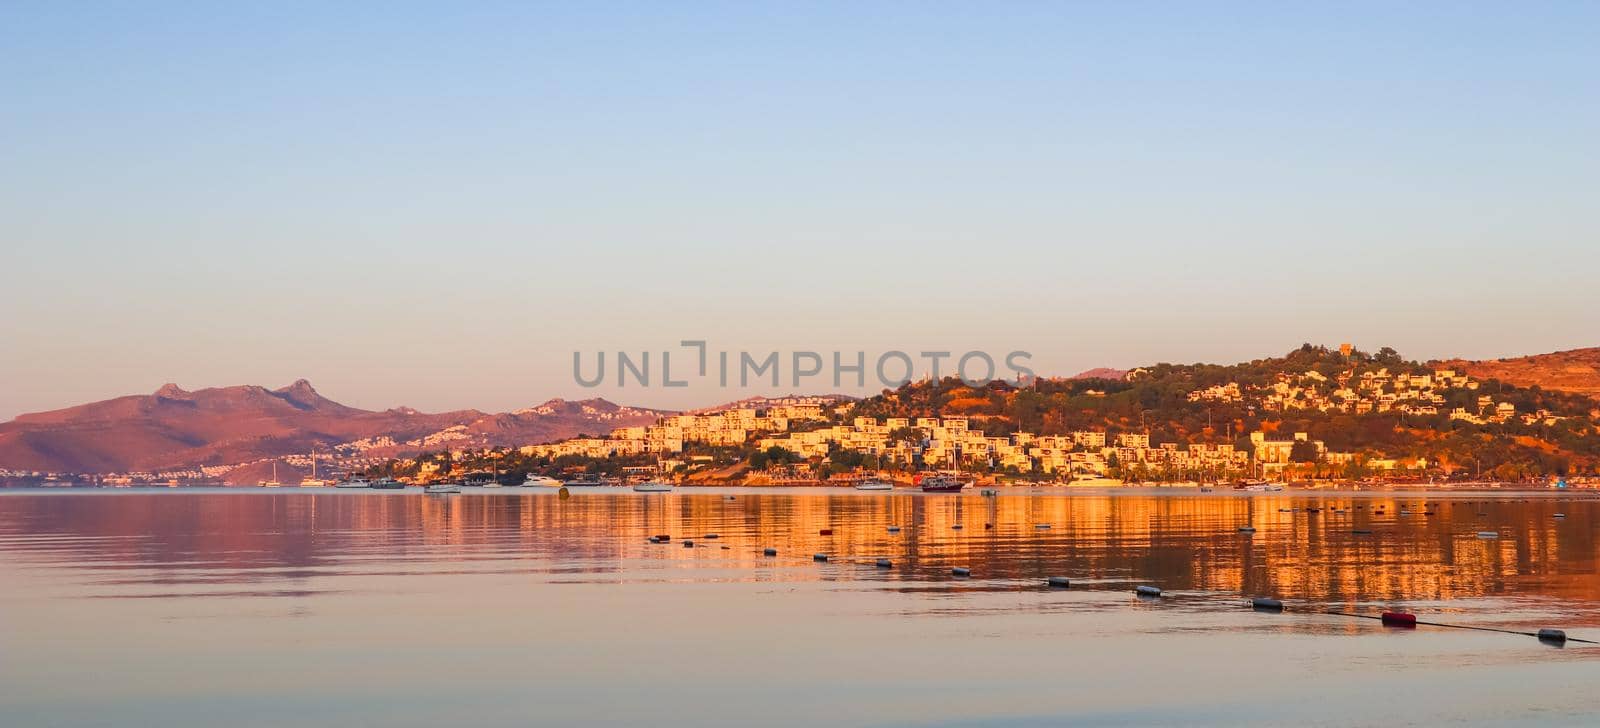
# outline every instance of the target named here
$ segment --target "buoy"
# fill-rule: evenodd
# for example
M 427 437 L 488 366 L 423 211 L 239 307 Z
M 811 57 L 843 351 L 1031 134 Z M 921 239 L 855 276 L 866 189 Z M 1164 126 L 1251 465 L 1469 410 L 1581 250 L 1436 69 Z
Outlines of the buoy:
M 1417 618 L 1414 614 L 1402 612 L 1383 612 L 1380 618 L 1382 623 L 1389 626 L 1406 627 L 1415 627 L 1417 623 Z
M 824 536 L 829 536 L 833 535 L 833 529 L 822 529 L 819 531 L 819 535 Z
M 1480 531 L 1476 533 L 1478 538 L 1487 539 L 1494 539 L 1499 537 L 1499 532 L 1495 531 Z
M 777 549 L 773 548 L 767 548 L 762 552 L 766 556 L 776 556 L 778 553 Z
M 1426 516 L 1431 516 L 1435 515 L 1435 511 L 1425 511 L 1424 514 Z
M 901 527 L 892 525 L 887 527 L 887 531 L 891 533 L 897 533 L 901 531 Z
M 819 562 L 824 562 L 828 561 L 829 557 L 825 554 L 818 553 L 813 556 L 814 561 Z
M 992 523 L 987 523 L 986 522 L 985 527 L 986 530 L 990 530 L 994 528 L 994 524 Z
M 670 535 L 660 534 L 653 537 L 656 539 L 664 542 L 666 541 L 670 541 Z
M 703 535 L 703 539 L 711 540 L 718 539 L 719 535 L 715 533 L 711 533 Z
M 731 495 L 725 495 L 724 498 L 725 501 L 731 501 L 735 500 L 735 496 Z
M 987 497 L 991 497 L 998 496 L 998 491 L 993 489 L 984 489 L 979 493 L 983 496 Z
M 1052 524 L 1046 523 L 1042 523 L 1040 524 L 1036 524 L 1035 529 L 1048 529 L 1052 528 Z
M 682 543 L 685 548 L 693 548 L 695 543 L 691 540 L 684 540 Z
M 952 530 L 961 530 L 965 527 L 961 524 L 958 523 L 951 526 Z
M 1294 512 L 1294 509 L 1290 508 L 1279 508 L 1277 512 L 1284 513 Z
M 1567 641 L 1567 637 L 1563 630 L 1544 628 L 1537 631 L 1537 637 L 1541 642 L 1545 642 L 1559 644 L 1563 644 Z
M 951 569 L 951 575 L 958 577 L 966 577 L 970 576 L 970 569 L 963 567 L 955 567 Z
M 1354 535 L 1370 535 L 1374 532 L 1368 529 L 1352 529 L 1351 533 Z
M 1047 585 L 1051 587 L 1064 588 L 1070 588 L 1070 581 L 1068 577 L 1060 576 L 1052 576 L 1047 578 Z
M 1259 611 L 1281 612 L 1284 608 L 1283 603 L 1277 599 L 1261 597 L 1252 598 L 1251 603 L 1252 608 Z
M 1158 587 L 1141 585 L 1136 587 L 1135 591 L 1139 596 L 1154 597 L 1160 597 L 1162 592 Z
M 1252 534 L 1256 532 L 1256 529 L 1252 526 L 1241 526 L 1236 530 L 1240 533 Z
M 1555 518 L 1565 518 L 1567 514 L 1561 513 L 1556 513 L 1552 515 Z
M 882 558 L 876 560 L 876 567 L 885 569 L 892 568 L 893 564 L 891 560 L 886 558 Z

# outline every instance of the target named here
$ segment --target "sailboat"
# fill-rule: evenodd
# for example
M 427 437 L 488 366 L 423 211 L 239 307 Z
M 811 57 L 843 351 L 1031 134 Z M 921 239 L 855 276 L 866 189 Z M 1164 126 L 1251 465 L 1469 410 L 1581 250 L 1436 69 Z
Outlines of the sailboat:
M 854 486 L 856 490 L 865 491 L 892 491 L 894 487 L 892 483 L 878 478 L 868 478 L 863 480 Z
M 329 485 L 329 481 L 317 478 L 317 458 L 314 444 L 310 452 L 311 459 L 311 476 L 302 480 L 300 484 L 301 487 L 323 487 Z
M 261 487 L 281 487 L 283 484 L 278 479 L 277 466 L 277 462 L 275 459 L 272 464 L 273 466 L 273 475 L 271 480 L 260 483 Z

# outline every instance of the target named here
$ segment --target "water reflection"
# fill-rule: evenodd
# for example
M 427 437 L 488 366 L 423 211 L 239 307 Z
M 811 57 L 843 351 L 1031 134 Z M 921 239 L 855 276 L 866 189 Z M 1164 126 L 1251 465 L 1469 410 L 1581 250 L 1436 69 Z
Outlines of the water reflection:
M 1077 588 L 1125 590 L 1131 582 L 1156 584 L 1169 591 L 1244 595 L 1266 594 L 1325 605 L 1495 597 L 1579 603 L 1587 615 L 1600 608 L 1596 527 L 1600 500 L 1574 496 L 1521 498 L 1423 495 L 1283 495 L 1009 494 L 999 497 L 730 490 L 653 495 L 618 492 L 583 493 L 562 501 L 547 491 L 432 497 L 415 494 L 180 492 L 91 494 L 10 494 L 0 498 L 0 554 L 17 566 L 77 572 L 86 597 L 112 598 L 197 596 L 310 597 L 348 587 L 338 579 L 366 575 L 526 572 L 558 581 L 647 581 L 651 579 L 780 582 L 832 580 L 919 594 L 1037 589 L 1047 575 L 1071 576 Z M 956 566 L 972 569 L 970 580 L 950 576 Z M 894 569 L 871 568 L 878 558 L 893 559 Z M 811 564 L 813 552 L 830 555 L 828 564 Z M 647 542 L 657 534 L 673 539 L 664 545 Z

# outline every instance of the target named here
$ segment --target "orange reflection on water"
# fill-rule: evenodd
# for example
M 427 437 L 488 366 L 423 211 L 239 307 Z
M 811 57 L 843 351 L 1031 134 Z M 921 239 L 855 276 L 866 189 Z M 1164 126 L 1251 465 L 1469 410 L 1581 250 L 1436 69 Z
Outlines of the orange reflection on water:
M 1600 603 L 1595 522 L 1600 501 L 1573 497 L 1489 498 L 1392 495 L 1070 494 L 1054 491 L 986 498 L 972 495 L 873 494 L 833 491 L 684 491 L 660 496 L 601 490 L 559 499 L 550 491 L 511 490 L 442 497 L 415 493 L 257 492 L 10 495 L 0 499 L 0 550 L 47 559 L 55 565 L 133 569 L 154 567 L 171 579 L 191 570 L 228 570 L 228 580 L 274 579 L 285 569 L 322 569 L 331 574 L 360 564 L 486 562 L 580 574 L 626 573 L 642 564 L 733 569 L 733 578 L 751 580 L 885 579 L 908 584 L 949 581 L 951 567 L 967 567 L 984 589 L 1033 588 L 1047 575 L 1067 576 L 1098 588 L 1126 589 L 1129 582 L 1157 584 L 1165 589 L 1283 597 L 1332 604 L 1400 600 L 1446 600 L 1488 595 L 1546 597 Z M 829 567 L 775 570 L 809 560 L 815 552 L 829 555 Z M 851 569 L 881 558 L 894 560 L 893 570 Z M 652 535 L 671 536 L 669 544 L 647 543 Z M 1479 538 L 1478 531 L 1497 531 L 1500 538 Z

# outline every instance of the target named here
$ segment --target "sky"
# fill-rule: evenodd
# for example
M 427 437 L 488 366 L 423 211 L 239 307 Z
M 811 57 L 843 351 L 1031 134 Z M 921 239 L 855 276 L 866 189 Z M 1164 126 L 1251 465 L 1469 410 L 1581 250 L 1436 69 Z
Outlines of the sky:
M 1159 362 L 1232 362 L 1282 353 L 1305 342 L 1395 348 L 1414 358 L 1507 356 L 1600 345 L 1600 227 L 1594 203 L 1600 167 L 1600 4 L 1588 3 L 200 3 L 62 3 L 8 0 L 0 14 L 0 419 L 162 386 L 282 385 L 307 377 L 327 396 L 357 407 L 510 410 L 557 397 L 603 396 L 626 404 L 687 408 L 795 388 L 577 386 L 572 353 L 663 351 L 697 338 L 714 351 L 1028 351 L 1040 375 Z

